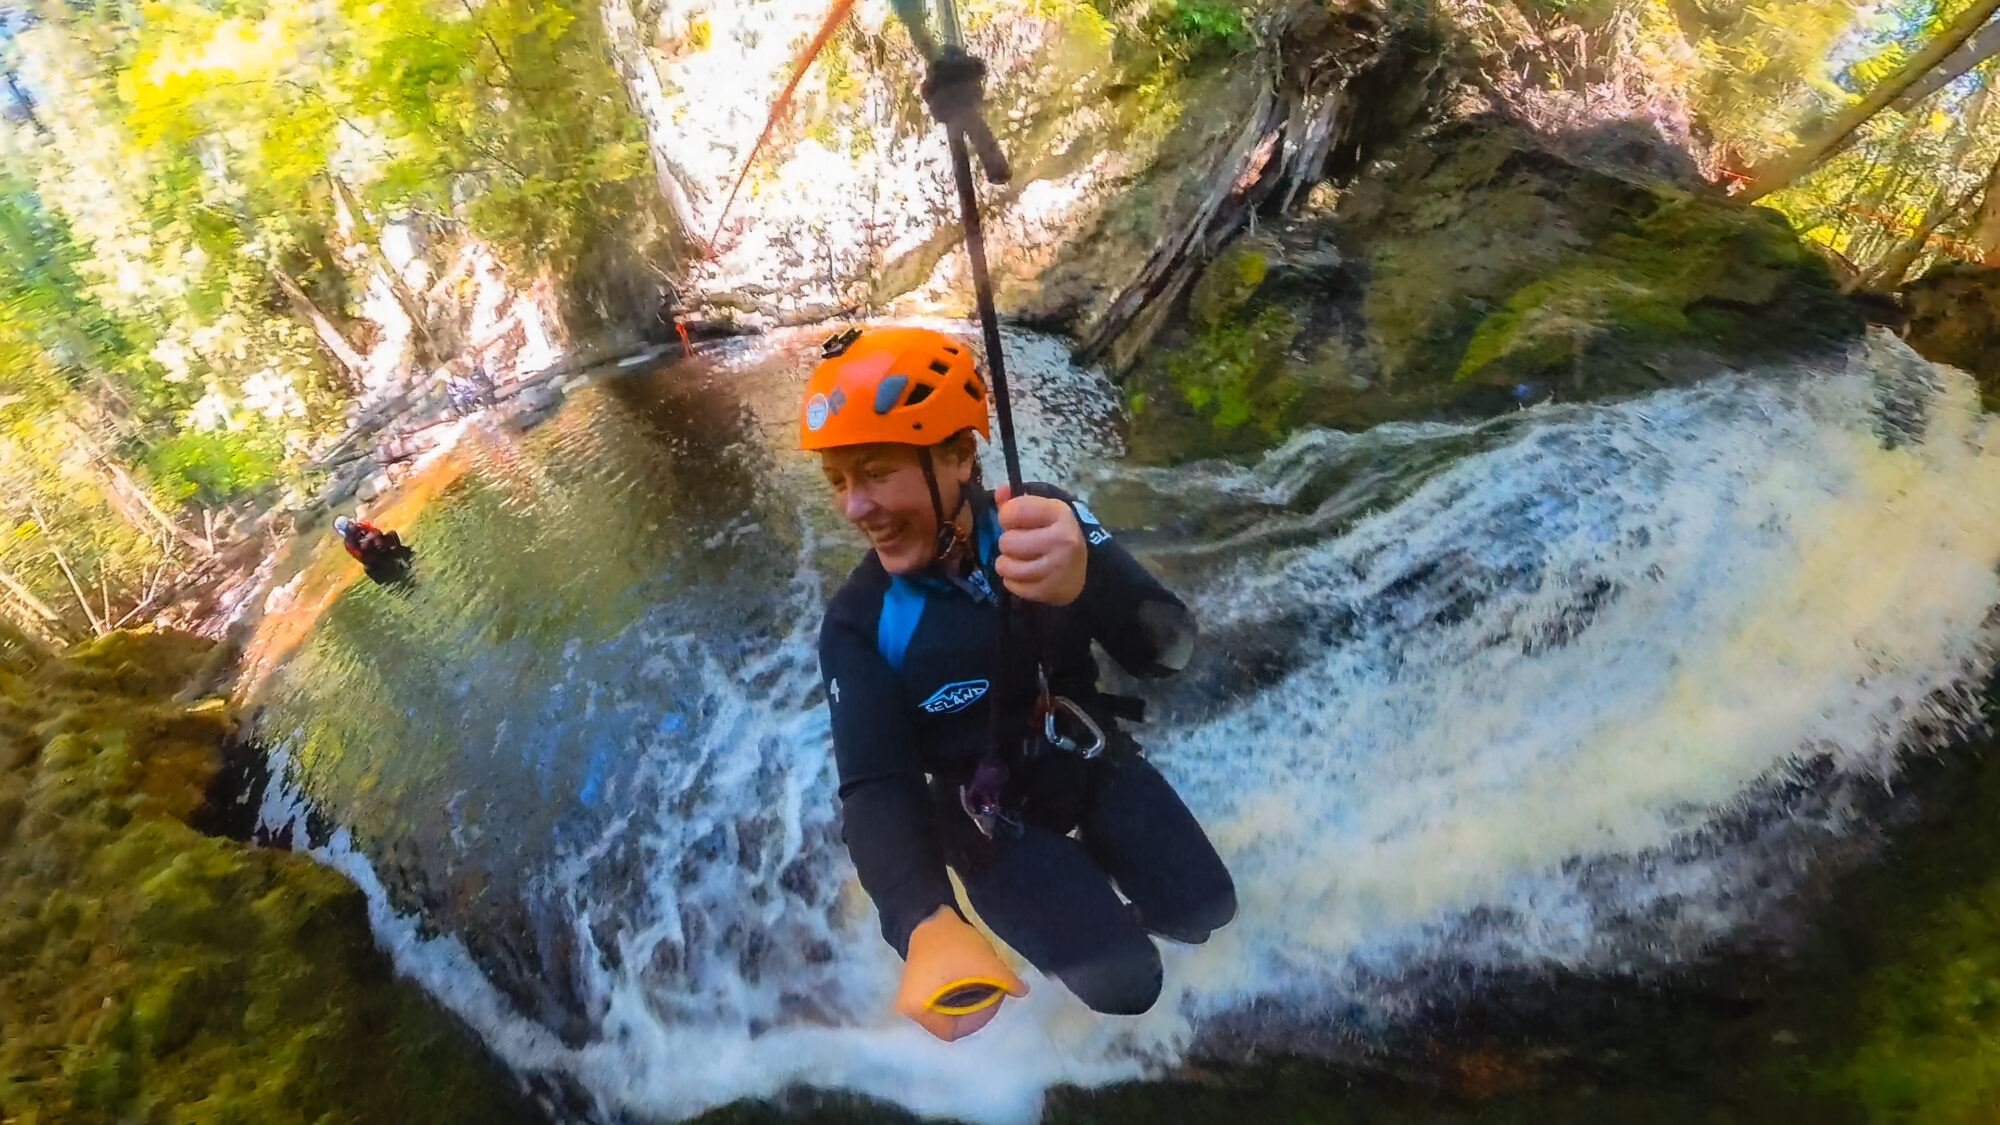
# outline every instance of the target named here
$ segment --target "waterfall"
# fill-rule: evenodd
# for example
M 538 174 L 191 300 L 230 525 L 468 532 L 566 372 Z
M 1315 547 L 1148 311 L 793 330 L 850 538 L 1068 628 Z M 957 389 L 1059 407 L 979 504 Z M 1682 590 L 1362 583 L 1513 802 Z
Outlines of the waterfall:
M 1049 1085 L 1139 1078 L 1184 1057 L 1214 1027 L 1303 1051 L 1327 1030 L 1392 1026 L 1458 968 L 1637 972 L 1674 965 L 1781 908 L 1817 843 L 1862 829 L 1849 794 L 1893 782 L 1900 753 L 1936 749 L 1978 724 L 1977 691 L 1992 667 L 2000 585 L 2000 441 L 1969 380 L 1875 336 L 1839 358 L 1729 376 L 1620 403 L 1542 407 L 1479 425 L 1393 425 L 1357 435 L 1304 432 L 1256 464 L 1137 468 L 1118 462 L 1113 390 L 1095 372 L 1069 370 L 1054 342 L 1020 333 L 1008 342 L 1024 391 L 1032 474 L 1067 481 L 1195 606 L 1206 640 L 1186 677 L 1147 689 L 1159 720 L 1136 733 L 1213 835 L 1239 882 L 1240 918 L 1203 948 L 1166 947 L 1167 994 L 1146 1017 L 1096 1017 L 1047 979 L 967 1044 L 939 1044 L 889 1010 L 897 968 L 842 850 L 814 643 L 825 593 L 860 552 L 826 511 L 808 463 L 784 448 L 805 345 L 733 352 L 720 367 L 751 414 L 748 508 L 703 516 L 701 545 L 750 552 L 790 580 L 688 575 L 698 564 L 675 554 L 671 584 L 638 564 L 615 583 L 630 611 L 607 622 L 560 588 L 543 605 L 499 608 L 467 592 L 448 631 L 461 642 L 504 612 L 511 648 L 437 668 L 433 703 L 383 717 L 365 784 L 325 715 L 367 668 L 371 635 L 424 631 L 387 602 L 323 624 L 279 706 L 280 776 L 262 816 L 271 829 L 327 817 L 312 851 L 367 891 L 377 934 L 398 962 L 520 1070 L 565 1075 L 601 1113 L 676 1116 L 798 1083 L 855 1090 L 922 1112 L 990 1122 L 1032 1121 Z M 527 938 L 480 929 L 487 895 L 531 903 Z M 545 482 L 508 501 L 513 518 L 571 495 Z M 563 1026 L 521 999 L 554 988 Z M 443 888 L 470 867 L 484 880 L 456 897 Z M 522 642 L 516 615 L 557 630 Z M 498 816 L 509 799 L 548 815 Z

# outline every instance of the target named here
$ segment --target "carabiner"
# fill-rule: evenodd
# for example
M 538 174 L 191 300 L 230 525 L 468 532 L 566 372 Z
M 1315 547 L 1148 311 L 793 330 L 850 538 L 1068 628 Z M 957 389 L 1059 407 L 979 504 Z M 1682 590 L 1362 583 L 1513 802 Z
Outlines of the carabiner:
M 971 796 L 971 785 L 962 785 L 959 790 L 961 807 L 984 837 L 994 840 L 997 830 L 1005 827 L 1011 835 L 1019 835 L 1023 823 L 1018 813 L 1006 809 L 996 804 L 975 806 Z
M 1044 737 L 1052 746 L 1079 755 L 1087 760 L 1100 756 L 1106 741 L 1103 730 L 1082 707 L 1065 697 L 1055 696 L 1050 698 L 1044 721 Z M 1059 710 L 1068 712 L 1087 732 L 1091 740 L 1087 747 L 1080 747 L 1075 740 L 1059 732 L 1057 724 L 1057 714 Z

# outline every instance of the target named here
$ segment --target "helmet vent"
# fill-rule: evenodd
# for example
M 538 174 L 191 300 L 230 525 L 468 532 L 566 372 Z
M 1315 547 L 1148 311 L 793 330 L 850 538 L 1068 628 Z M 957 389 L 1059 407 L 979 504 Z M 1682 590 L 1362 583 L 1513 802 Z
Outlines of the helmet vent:
M 969 396 L 976 400 L 980 400 L 983 398 L 981 390 L 975 381 L 968 379 L 963 385 Z
M 905 401 L 905 406 L 914 406 L 928 398 L 934 389 L 933 385 L 928 383 L 918 383 L 910 392 L 908 397 Z
M 950 366 L 943 361 L 934 359 L 929 365 L 931 371 L 939 375 L 948 375 L 950 372 Z

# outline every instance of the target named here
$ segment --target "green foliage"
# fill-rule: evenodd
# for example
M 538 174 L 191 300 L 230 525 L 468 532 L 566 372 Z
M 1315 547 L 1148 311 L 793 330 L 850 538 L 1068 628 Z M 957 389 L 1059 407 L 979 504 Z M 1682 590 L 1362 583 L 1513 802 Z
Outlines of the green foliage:
M 129 1121 L 275 1123 L 341 1121 L 512 1122 L 532 1119 L 506 1095 L 511 1083 L 458 1028 L 395 975 L 370 934 L 360 893 L 338 875 L 297 853 L 260 849 L 199 834 L 186 821 L 200 807 L 231 724 L 219 700 L 188 707 L 170 700 L 183 681 L 209 658 L 207 642 L 171 634 L 122 634 L 37 667 L 19 658 L 0 660 L 0 1020 L 0 1100 L 11 1119 L 95 1125 Z
M 89 582 L 105 574 L 133 573 L 157 562 L 162 549 L 155 535 L 138 530 L 118 511 L 99 463 L 91 457 L 91 432 L 104 429 L 105 402 L 136 420 L 164 418 L 182 399 L 139 350 L 144 330 L 107 310 L 79 275 L 78 264 L 85 256 L 61 218 L 46 211 L 32 189 L 0 172 L 0 372 L 0 516 L 14 533 L 0 537 L 0 566 L 42 602 L 41 608 L 10 590 L 0 601 L 0 612 L 36 623 L 38 629 L 62 635 L 88 623 L 63 562 Z
M 1152 30 L 1163 50 L 1187 63 L 1214 63 L 1254 47 L 1255 40 L 1240 5 L 1223 0 L 1157 0 L 1152 17 Z
M 89 589 L 102 617 L 108 602 L 130 604 L 174 543 L 146 509 L 218 504 L 274 479 L 295 484 L 302 453 L 347 416 L 341 401 L 358 389 L 344 317 L 358 308 L 376 259 L 362 248 L 382 216 L 420 214 L 486 240 L 523 283 L 548 275 L 587 329 L 602 305 L 597 261 L 664 233 L 642 132 L 609 59 L 596 0 L 341 0 L 331 5 L 299 0 L 217 4 L 156 0 L 137 6 L 89 6 L 7 42 L 30 53 L 63 94 L 36 107 L 49 129 L 19 131 L 0 159 L 0 360 L 9 374 L 0 401 L 0 515 L 36 535 L 0 545 L 0 564 L 42 601 L 80 612 L 76 587 Z M 0 593 L 0 615 L 21 606 Z
M 158 410 L 177 404 L 177 395 L 159 380 L 157 368 L 144 359 L 144 328 L 110 312 L 92 293 L 77 264 L 87 256 L 60 215 L 47 211 L 29 184 L 0 170 L 0 329 L 20 346 L 39 353 L 43 362 L 61 371 L 72 386 L 92 373 L 115 373 L 142 396 L 145 406 Z
M 156 445 L 146 461 L 156 487 L 168 497 L 177 501 L 193 500 L 205 507 L 217 508 L 250 491 L 277 479 L 283 465 L 278 451 L 252 433 L 223 431 L 184 431 Z
M 1673 10 L 1685 18 L 1682 29 L 1693 54 L 1692 106 L 1704 125 L 1747 160 L 1763 159 L 1795 143 L 1798 123 L 1844 98 L 1835 81 L 1836 51 L 1870 13 L 1871 6 L 1858 0 L 1712 0 L 1708 3 L 1677 5 Z
M 465 199 L 464 213 L 477 233 L 501 248 L 511 265 L 526 277 L 548 268 L 561 277 L 576 266 L 593 241 L 630 228 L 653 201 L 643 131 L 607 61 L 599 17 L 590 0 L 501 0 L 472 7 L 431 0 L 347 0 L 344 6 L 355 67 L 343 77 L 356 112 L 381 115 L 400 148 L 368 195 L 385 208 L 415 207 L 450 214 Z
M 1769 200 L 1815 240 L 1851 263 L 1862 284 L 1892 290 L 1923 272 L 1927 265 L 1947 256 L 1980 261 L 1993 252 L 1999 231 L 1981 229 L 1981 206 L 1990 192 L 2000 148 L 2000 112 L 1994 112 L 1996 63 L 1988 63 L 1907 112 L 1885 111 L 1862 129 L 1850 147 L 1832 157 L 1811 175 Z M 1884 56 L 1895 56 L 1902 48 L 1894 44 L 1883 48 Z M 1900 65 L 1896 58 L 1884 58 L 1884 70 Z

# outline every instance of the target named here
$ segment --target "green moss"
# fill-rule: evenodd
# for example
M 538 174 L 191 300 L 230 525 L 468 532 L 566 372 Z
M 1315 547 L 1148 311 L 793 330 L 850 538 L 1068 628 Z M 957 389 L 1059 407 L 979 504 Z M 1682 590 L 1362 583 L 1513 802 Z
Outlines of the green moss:
M 1870 983 L 1864 1006 L 1872 1032 L 1861 1048 L 1837 1071 L 1835 1084 L 1856 1094 L 1875 1122 L 1919 1122 L 1949 1125 L 1991 1122 L 2000 1100 L 2000 880 L 1948 902 L 1912 942 L 1906 960 L 1881 968 Z
M 1268 260 L 1262 249 L 1252 244 L 1240 243 L 1227 251 L 1208 267 L 1197 282 L 1190 296 L 1190 311 L 1199 325 L 1212 328 L 1239 316 L 1269 274 Z
M 1299 322 L 1285 307 L 1273 304 L 1247 320 L 1221 320 L 1213 322 L 1185 348 L 1167 358 L 1168 376 L 1188 405 L 1222 431 L 1233 431 L 1249 423 L 1267 434 L 1277 433 L 1285 411 L 1303 390 L 1286 369 L 1285 352 L 1300 332 Z
M 0 1103 L 8 1119 L 26 1122 L 308 1122 L 351 1121 L 500 1122 L 532 1119 L 512 1094 L 513 1081 L 460 1029 L 394 972 L 372 940 L 361 894 L 338 875 L 302 856 L 204 836 L 187 825 L 213 776 L 231 722 L 220 703 L 176 704 L 171 693 L 207 659 L 208 643 L 171 633 L 115 634 L 40 664 L 0 660 L 0 737 L 14 745 L 0 778 L 0 814 L 10 838 L 0 857 Z
M 1477 326 L 1455 376 L 1463 382 L 1504 361 L 1512 372 L 1556 369 L 1574 362 L 1591 341 L 1609 332 L 1623 332 L 1631 339 L 1667 340 L 1688 330 L 1690 324 L 1681 304 L 1643 271 L 1587 259 L 1521 290 L 1503 309 L 1487 317 Z
M 2000 798 L 2000 761 L 1991 744 L 1968 752 L 1961 761 L 1928 767 L 1939 776 L 1934 823 L 1898 842 L 1886 864 L 1852 891 L 1862 909 L 1844 914 L 1840 945 L 1867 965 L 1854 999 L 1842 999 L 1829 1022 L 1854 1028 L 1820 1069 L 1824 1086 L 1858 1100 L 1874 1125 L 1970 1125 L 1994 1121 L 2000 1104 L 2000 822 L 1991 813 Z M 1984 703 L 1990 715 L 1999 701 L 1990 689 Z

